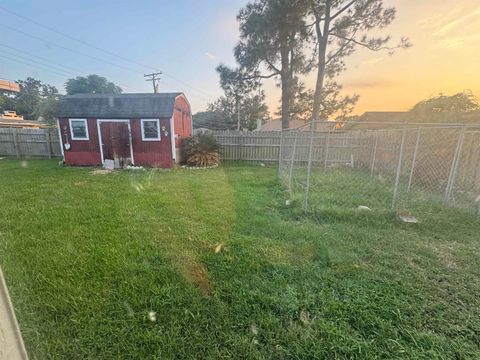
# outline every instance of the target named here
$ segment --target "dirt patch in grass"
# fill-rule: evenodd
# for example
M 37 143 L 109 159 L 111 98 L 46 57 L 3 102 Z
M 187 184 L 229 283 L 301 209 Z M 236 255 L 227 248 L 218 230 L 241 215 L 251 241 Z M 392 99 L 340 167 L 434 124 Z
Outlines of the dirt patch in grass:
M 213 293 L 213 287 L 208 277 L 208 272 L 205 266 L 198 261 L 188 265 L 187 270 L 187 276 L 190 281 L 196 286 L 204 292 L 205 294 L 210 295 Z
M 92 175 L 104 175 L 112 173 L 112 170 L 101 169 L 97 169 L 92 171 L 89 173 Z
M 436 255 L 439 261 L 446 267 L 450 269 L 455 269 L 458 267 L 456 261 L 454 260 L 453 247 L 448 245 L 431 245 L 430 247 Z

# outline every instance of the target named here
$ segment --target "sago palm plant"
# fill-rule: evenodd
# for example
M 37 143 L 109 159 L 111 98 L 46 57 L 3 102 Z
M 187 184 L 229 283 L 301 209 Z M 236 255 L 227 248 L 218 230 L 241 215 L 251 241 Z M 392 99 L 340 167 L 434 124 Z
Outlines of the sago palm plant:
M 215 138 L 212 135 L 204 133 L 200 133 L 184 140 L 183 145 L 183 157 L 184 161 L 188 166 L 203 167 L 208 167 L 218 165 L 220 160 L 219 149 L 219 145 Z

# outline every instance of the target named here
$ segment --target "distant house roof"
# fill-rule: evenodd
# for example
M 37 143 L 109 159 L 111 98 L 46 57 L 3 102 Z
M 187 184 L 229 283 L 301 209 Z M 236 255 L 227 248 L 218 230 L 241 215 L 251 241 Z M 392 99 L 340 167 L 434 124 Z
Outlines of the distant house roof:
M 269 121 L 262 125 L 259 131 L 278 131 L 282 130 L 282 120 L 280 119 L 275 119 L 277 120 L 273 120 Z M 289 123 L 289 128 L 297 128 L 303 125 L 305 125 L 305 123 L 298 120 L 290 120 Z
M 60 97 L 57 117 L 102 118 L 156 118 L 163 117 L 170 118 L 173 114 L 175 101 L 177 97 L 184 94 L 177 91 L 177 93 L 161 93 L 157 94 L 151 93 L 125 94 L 80 94 Z
M 20 87 L 18 83 L 11 81 L 5 80 L 1 80 L 0 78 L 0 90 L 4 90 L 13 92 L 18 93 L 20 92 Z
M 48 125 L 41 121 L 34 121 L 24 120 L 23 116 L 17 115 L 15 111 L 4 111 L 4 114 L 0 113 L 0 127 L 17 128 L 32 128 L 36 129 L 49 127 Z

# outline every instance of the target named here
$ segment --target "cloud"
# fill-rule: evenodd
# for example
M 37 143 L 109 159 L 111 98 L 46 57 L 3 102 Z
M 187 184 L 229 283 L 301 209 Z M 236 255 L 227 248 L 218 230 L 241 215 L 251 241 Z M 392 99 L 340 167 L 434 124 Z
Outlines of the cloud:
M 385 59 L 382 57 L 374 57 L 376 58 L 372 58 L 363 62 L 362 65 L 365 64 L 370 65 L 374 65 L 379 63 L 383 61 Z
M 434 48 L 444 48 L 448 49 L 457 48 L 462 48 L 471 45 L 477 46 L 477 43 L 480 39 L 480 34 L 476 33 L 469 33 L 471 34 L 456 36 L 451 36 L 440 39 L 434 46 Z
M 392 82 L 388 80 L 375 80 L 367 81 L 369 80 L 365 81 L 353 81 L 347 82 L 343 84 L 345 88 L 353 88 L 357 89 L 361 88 L 365 89 L 366 88 L 380 88 L 385 87 L 392 86 Z
M 206 51 L 204 55 L 209 59 L 212 60 L 218 60 L 218 57 L 210 52 Z
M 424 28 L 433 31 L 433 35 L 439 37 L 446 35 L 457 27 L 474 18 L 480 17 L 480 8 L 473 10 L 458 7 L 452 11 L 447 14 L 436 13 L 427 18 L 421 20 L 417 23 Z
M 436 29 L 435 33 L 433 34 L 437 36 L 445 33 L 451 30 L 457 26 L 472 18 L 479 17 L 480 17 L 480 8 L 478 8 L 478 9 L 471 13 L 467 14 L 449 22 L 443 24 L 443 25 Z
M 463 7 L 458 7 L 453 10 L 448 12 L 447 14 L 439 13 L 440 12 L 434 13 L 428 17 L 419 21 L 418 20 L 418 24 L 424 28 L 428 29 L 437 28 L 456 15 L 461 13 L 464 9 Z

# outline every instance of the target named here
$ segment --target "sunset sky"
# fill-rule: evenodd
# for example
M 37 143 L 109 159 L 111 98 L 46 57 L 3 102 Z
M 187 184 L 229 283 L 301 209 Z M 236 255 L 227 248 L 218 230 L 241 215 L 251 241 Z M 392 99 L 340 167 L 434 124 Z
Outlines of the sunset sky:
M 234 65 L 232 50 L 238 40 L 238 26 L 235 18 L 237 11 L 248 1 L 202 1 L 186 0 L 100 1 L 92 0 L 66 1 L 0 0 L 0 77 L 14 80 L 32 76 L 55 85 L 62 91 L 66 79 L 79 75 L 95 73 L 105 76 L 122 86 L 125 92 L 151 92 L 151 86 L 144 81 L 143 74 L 157 69 L 165 72 L 160 91 L 184 91 L 190 99 L 194 112 L 205 109 L 207 103 L 221 95 L 215 68 L 219 63 Z M 419 100 L 442 92 L 448 94 L 468 89 L 480 96 L 480 2 L 476 0 L 387 0 L 386 3 L 397 8 L 398 14 L 393 24 L 384 31 L 397 40 L 402 36 L 409 37 L 414 46 L 390 56 L 385 52 L 372 53 L 361 49 L 347 60 L 348 70 L 338 79 L 347 94 L 358 93 L 361 97 L 355 112 L 390 110 L 407 110 Z M 271 109 L 276 110 L 280 94 L 273 82 L 267 82 L 265 88 Z M 314 73 L 305 80 L 309 86 L 313 86 L 314 78 Z

